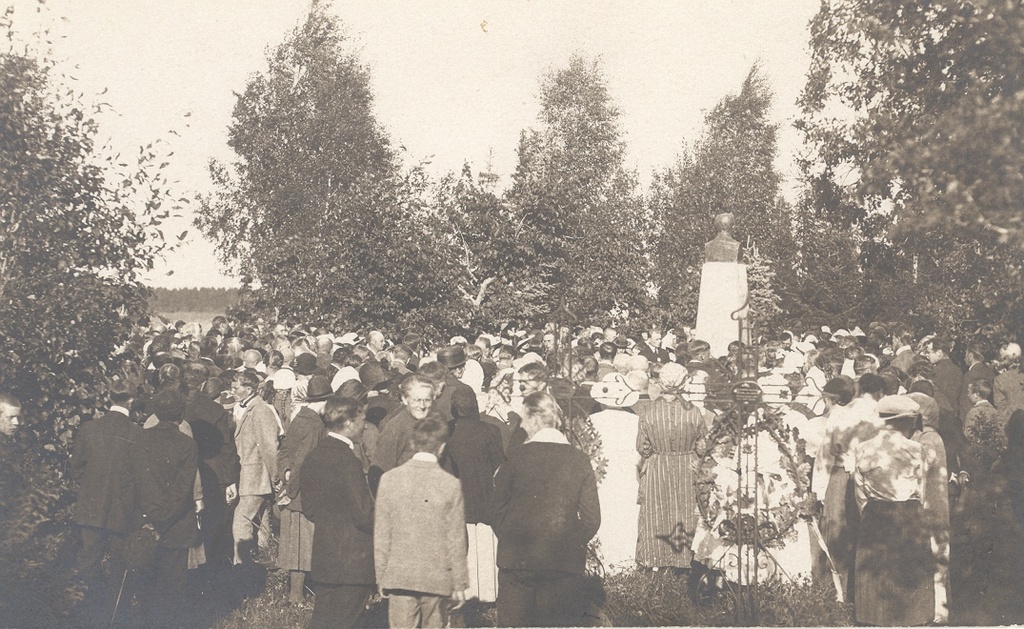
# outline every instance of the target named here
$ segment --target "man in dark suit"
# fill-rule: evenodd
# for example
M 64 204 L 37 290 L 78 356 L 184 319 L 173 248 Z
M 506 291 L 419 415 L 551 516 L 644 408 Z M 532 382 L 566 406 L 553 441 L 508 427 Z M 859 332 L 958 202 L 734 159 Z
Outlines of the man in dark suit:
M 595 476 L 588 456 L 571 446 L 559 429 L 561 411 L 555 398 L 547 392 L 534 392 L 523 401 L 523 426 L 530 438 L 522 445 L 510 451 L 507 460 L 496 473 L 493 506 L 493 526 L 498 539 L 497 564 L 500 569 L 497 608 L 499 626 L 578 626 L 583 624 L 580 582 L 585 566 L 587 546 L 600 527 L 600 509 Z
M 996 375 L 995 370 L 985 362 L 985 349 L 980 342 L 970 343 L 965 353 L 965 361 L 968 367 L 963 379 L 959 396 L 959 410 L 961 423 L 965 423 L 966 418 L 968 413 L 974 405 L 969 396 L 969 388 L 972 383 L 978 381 L 986 381 L 990 386 L 994 386 L 994 382 Z
M 487 423 L 477 417 L 467 417 L 456 418 L 453 431 L 442 456 L 443 467 L 460 480 L 464 498 L 466 524 L 490 523 L 489 513 L 493 486 L 493 476 L 504 460 L 502 440 L 500 432 L 496 426 Z
M 331 627 L 351 628 L 361 614 L 372 592 L 375 581 L 373 558 L 373 501 L 355 448 L 361 438 L 365 423 L 365 416 L 358 401 L 336 396 L 327 400 L 322 417 L 328 434 L 307 456 L 300 469 L 302 480 L 302 503 L 304 514 L 315 526 L 312 551 L 311 578 L 316 583 L 314 611 L 309 625 L 311 629 Z
M 952 346 L 951 342 L 944 337 L 936 336 L 925 343 L 924 354 L 932 364 L 933 372 L 932 380 L 935 390 L 935 399 L 939 405 L 940 409 L 952 414 L 955 418 L 959 419 L 959 396 L 963 381 L 963 375 L 959 368 L 949 357 Z
M 200 390 L 208 378 L 208 370 L 202 363 L 187 363 L 184 368 L 185 380 L 189 390 L 184 416 L 190 427 L 198 450 L 200 475 L 202 483 L 205 506 L 201 534 L 207 556 L 207 563 L 230 564 L 233 553 L 227 505 L 237 494 L 240 464 L 234 438 L 234 429 L 230 412 Z
M 479 418 L 479 410 L 477 398 L 474 389 L 460 380 L 464 373 L 467 359 L 464 347 L 460 345 L 454 345 L 437 350 L 437 362 L 447 368 L 447 373 L 444 378 L 444 385 L 433 407 L 443 415 L 449 415 L 454 421 L 464 417 Z
M 410 374 L 404 378 L 400 386 L 401 396 L 403 405 L 398 413 L 383 423 L 371 461 L 370 475 L 370 486 L 375 489 L 382 474 L 406 462 L 413 456 L 414 452 L 410 444 L 411 430 L 414 423 L 427 417 L 431 412 L 435 403 L 435 390 L 433 381 L 419 374 Z M 448 418 L 440 418 L 447 423 Z
M 464 521 L 472 550 L 468 555 L 470 565 L 469 590 L 468 599 L 478 599 L 482 602 L 494 602 L 495 571 L 494 553 L 479 553 L 479 547 L 494 548 L 494 535 L 490 525 L 494 474 L 504 460 L 504 449 L 501 432 L 498 427 L 489 423 L 478 417 L 464 416 L 455 419 L 453 430 L 443 451 L 442 466 L 459 480 L 464 504 Z M 470 603 L 469 607 L 474 608 L 476 603 Z M 472 626 L 471 623 L 456 626 Z M 461 613 L 469 611 L 464 608 Z
M 122 552 L 124 539 L 130 525 L 133 505 L 128 483 L 129 450 L 140 429 L 131 422 L 128 409 L 132 406 L 135 386 L 121 378 L 111 382 L 111 408 L 107 413 L 83 424 L 75 440 L 70 461 L 72 478 L 79 484 L 73 519 L 79 527 L 82 544 L 77 556 L 76 569 L 80 578 L 89 586 L 97 585 L 103 558 L 109 550 L 111 573 L 120 577 L 124 569 Z
M 153 428 L 138 431 L 129 453 L 129 475 L 135 498 L 135 521 L 137 526 L 153 528 L 159 536 L 154 563 L 140 575 L 139 598 L 150 626 L 174 626 L 182 622 L 181 613 L 188 608 L 184 599 L 188 565 L 188 550 L 198 542 L 198 531 L 193 493 L 198 464 L 198 454 L 195 442 L 179 430 L 187 398 L 177 390 L 169 388 L 156 393 L 148 407 L 160 421 Z

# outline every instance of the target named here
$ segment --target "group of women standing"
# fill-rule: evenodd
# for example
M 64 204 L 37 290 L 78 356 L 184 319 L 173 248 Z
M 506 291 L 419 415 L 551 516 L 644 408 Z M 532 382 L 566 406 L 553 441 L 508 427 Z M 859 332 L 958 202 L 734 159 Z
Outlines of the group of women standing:
M 853 602 L 858 623 L 884 625 L 914 625 L 947 621 L 949 534 L 949 508 L 943 443 L 937 432 L 939 411 L 936 401 L 923 393 L 885 396 L 886 383 L 876 375 L 866 373 L 858 381 L 842 376 L 828 382 L 821 391 L 826 410 L 822 416 L 808 420 L 808 426 L 824 423 L 822 443 L 807 455 L 814 459 L 810 487 L 822 505 L 817 520 L 825 552 L 820 552 L 814 576 L 836 582 L 842 599 Z M 607 570 L 613 572 L 634 565 L 649 568 L 690 568 L 693 555 L 691 544 L 699 519 L 695 483 L 696 443 L 709 429 L 713 415 L 683 398 L 682 391 L 688 370 L 674 362 L 661 367 L 653 395 L 638 392 L 633 396 L 615 395 L 616 385 L 602 382 L 591 390 L 604 409 L 591 416 L 608 460 L 608 476 L 599 488 L 604 519 L 598 535 Z M 606 380 L 629 384 L 621 374 L 611 374 Z M 622 445 L 626 439 L 636 444 L 635 450 Z M 635 496 L 636 508 L 624 507 Z
M 812 488 L 824 503 L 819 524 L 829 552 L 828 559 L 841 580 L 843 597 L 854 604 L 855 617 L 859 623 L 878 625 L 916 625 L 948 621 L 949 500 L 945 450 L 938 432 L 939 409 L 935 399 L 922 393 L 883 396 L 884 382 L 868 373 L 860 378 L 856 392 L 852 381 L 837 379 L 825 386 L 826 414 L 826 437 L 816 457 Z

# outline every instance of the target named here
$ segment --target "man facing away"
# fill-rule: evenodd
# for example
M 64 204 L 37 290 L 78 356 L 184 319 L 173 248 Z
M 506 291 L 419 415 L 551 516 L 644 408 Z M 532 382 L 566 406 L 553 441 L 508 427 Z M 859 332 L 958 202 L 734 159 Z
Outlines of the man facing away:
M 99 603 L 104 596 L 104 586 L 113 582 L 100 583 L 100 574 L 103 557 L 110 552 L 110 572 L 119 578 L 124 570 L 122 548 L 132 516 L 133 503 L 129 488 L 129 451 L 140 430 L 130 419 L 129 409 L 134 399 L 134 387 L 122 378 L 111 381 L 111 407 L 107 413 L 84 423 L 76 436 L 70 461 L 72 478 L 79 486 L 72 520 L 78 525 L 81 541 L 76 563 L 77 574 L 91 590 L 88 600 L 92 603 Z M 102 613 L 110 614 L 103 600 Z
M 159 536 L 154 564 L 142 572 L 139 596 L 145 618 L 150 625 L 177 626 L 180 614 L 187 608 L 185 597 L 189 549 L 199 540 L 193 492 L 198 467 L 198 451 L 194 440 L 181 432 L 178 425 L 182 420 L 186 402 L 185 396 L 175 389 L 168 388 L 156 393 L 149 406 L 159 421 L 151 429 L 138 431 L 130 450 L 129 476 L 135 500 L 135 526 L 152 527 Z
M 459 480 L 441 468 L 437 461 L 448 434 L 448 427 L 438 419 L 428 418 L 415 424 L 412 430 L 411 443 L 415 453 L 410 460 L 384 474 L 379 486 L 374 529 L 374 554 L 379 587 L 389 598 L 389 623 L 391 627 L 445 627 L 446 603 L 450 597 L 458 607 L 462 604 L 468 583 L 467 550 L 463 497 Z
M 320 443 L 309 453 L 300 467 L 303 512 L 315 526 L 311 562 L 311 578 L 317 584 L 313 614 L 309 625 L 311 629 L 352 627 L 361 614 L 373 590 L 375 584 L 372 541 L 374 506 L 360 460 L 355 451 L 365 426 L 365 415 L 359 403 L 351 398 L 333 396 L 326 401 L 322 417 L 327 433 Z

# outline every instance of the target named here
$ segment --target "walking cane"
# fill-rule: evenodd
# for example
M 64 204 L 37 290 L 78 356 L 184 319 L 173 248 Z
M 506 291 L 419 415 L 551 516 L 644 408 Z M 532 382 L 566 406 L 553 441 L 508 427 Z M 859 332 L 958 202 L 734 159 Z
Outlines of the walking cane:
M 116 600 L 109 627 L 112 629 L 114 627 L 116 616 L 119 606 L 120 601 L 123 593 L 126 580 L 128 573 L 130 569 L 126 568 L 122 580 Z

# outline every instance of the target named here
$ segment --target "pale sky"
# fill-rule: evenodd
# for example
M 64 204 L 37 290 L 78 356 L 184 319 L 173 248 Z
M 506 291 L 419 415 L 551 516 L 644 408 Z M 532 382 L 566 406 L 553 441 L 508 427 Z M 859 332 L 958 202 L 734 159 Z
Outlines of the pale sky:
M 527 1 L 336 1 L 334 5 L 363 61 L 370 67 L 377 117 L 396 145 L 405 145 L 407 166 L 429 158 L 429 172 L 439 177 L 469 161 L 476 172 L 485 169 L 488 158 L 506 186 L 517 161 L 516 148 L 520 132 L 537 120 L 539 80 L 547 70 L 565 66 L 573 52 L 601 56 L 611 95 L 622 112 L 621 125 L 629 149 L 628 166 L 637 170 L 645 192 L 653 171 L 671 165 L 683 144 L 698 138 L 705 113 L 728 93 L 736 93 L 752 64 L 759 59 L 776 96 L 773 119 L 781 124 L 778 166 L 792 189 L 799 138 L 791 126 L 808 65 L 807 26 L 819 6 L 819 0 Z M 157 139 L 174 155 L 168 159 L 177 197 L 209 192 L 208 159 L 231 160 L 225 137 L 235 99 L 252 73 L 265 69 L 264 50 L 277 45 L 308 11 L 309 0 L 49 0 L 40 14 L 35 0 L 15 0 L 14 25 L 28 37 L 40 20 L 50 26 L 54 52 L 89 100 L 107 87 L 109 91 L 94 100 L 109 103 L 115 111 L 100 118 L 101 132 L 117 150 L 129 153 Z M 155 286 L 236 286 L 214 257 L 214 247 L 193 229 L 183 248 L 167 258 L 149 278 Z M 168 234 L 188 226 L 171 225 Z

